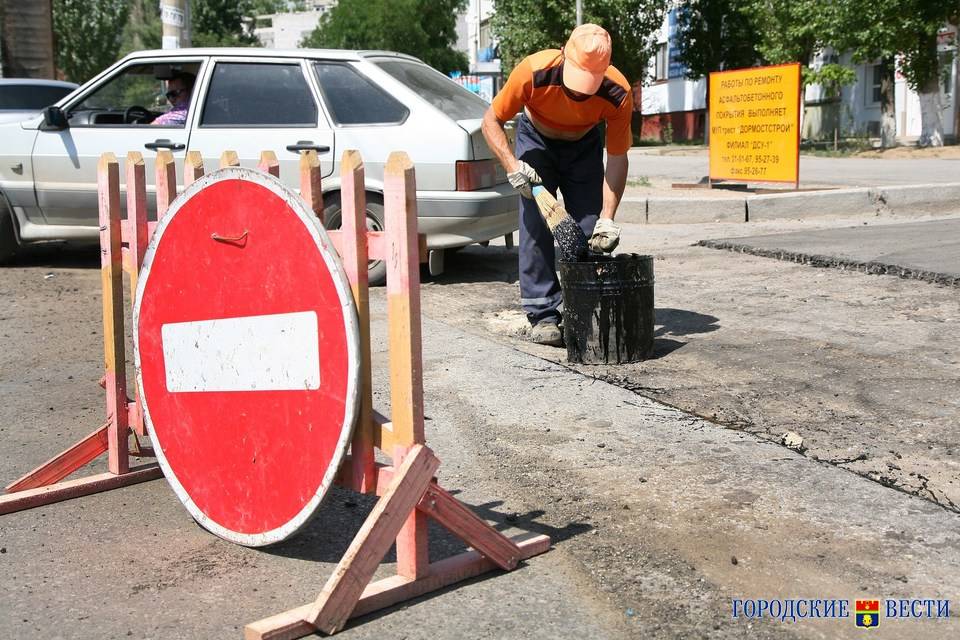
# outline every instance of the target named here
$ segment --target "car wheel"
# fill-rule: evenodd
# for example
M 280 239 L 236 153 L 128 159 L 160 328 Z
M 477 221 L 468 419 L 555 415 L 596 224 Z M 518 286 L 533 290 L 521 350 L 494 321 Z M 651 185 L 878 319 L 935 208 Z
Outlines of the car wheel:
M 0 265 L 7 264 L 12 261 L 19 247 L 14 226 L 14 221 L 11 213 L 2 201 L 2 196 L 0 196 Z
M 367 193 L 366 214 L 367 230 L 372 231 L 384 231 L 384 208 L 379 194 Z M 342 225 L 342 213 L 339 193 L 325 198 L 324 214 L 325 228 L 332 230 L 340 229 Z M 368 264 L 368 278 L 370 286 L 382 286 L 386 281 L 387 266 L 384 260 L 370 260 Z

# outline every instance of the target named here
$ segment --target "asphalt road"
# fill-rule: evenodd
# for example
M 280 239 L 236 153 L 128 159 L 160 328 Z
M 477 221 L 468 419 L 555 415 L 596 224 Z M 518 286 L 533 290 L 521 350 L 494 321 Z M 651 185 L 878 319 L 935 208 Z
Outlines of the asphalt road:
M 935 282 L 960 284 L 960 218 L 893 225 L 857 225 L 845 228 L 743 237 L 727 238 L 720 241 L 708 241 L 707 246 L 732 249 L 737 251 L 804 262 L 818 266 L 887 270 L 905 277 L 913 277 Z
M 922 159 L 828 158 L 802 155 L 800 159 L 800 184 L 831 185 L 857 187 L 909 184 L 920 184 L 954 182 L 960 181 L 960 160 L 950 159 Z M 696 182 L 709 173 L 709 163 L 706 151 L 690 152 L 690 155 L 653 155 L 649 149 L 632 149 L 629 154 L 630 161 L 629 174 L 633 176 L 645 176 L 649 178 L 662 178 L 678 182 Z
M 549 533 L 556 548 L 513 573 L 479 580 L 354 623 L 343 633 L 346 638 L 861 638 L 864 632 L 847 620 L 752 621 L 731 616 L 732 598 L 952 598 L 949 619 L 885 620 L 872 634 L 880 638 L 937 639 L 960 636 L 960 473 L 956 459 L 960 435 L 960 304 L 954 287 L 791 263 L 695 246 L 698 240 L 877 224 L 878 221 L 818 220 L 721 225 L 625 225 L 623 250 L 656 254 L 657 312 L 655 359 L 631 366 L 568 367 L 563 351 L 526 343 L 518 302 L 515 249 L 472 247 L 451 258 L 448 273 L 423 287 L 424 371 L 428 440 L 443 462 L 439 480 L 498 527 Z M 314 597 L 372 504 L 342 491 L 334 493 L 304 535 L 269 550 L 247 550 L 218 540 L 196 526 L 163 480 L 0 518 L 0 581 L 8 590 L 0 605 L 0 638 L 238 638 L 244 623 L 308 601 Z M 0 274 L 0 478 L 13 479 L 102 422 L 100 284 L 97 255 L 36 257 Z M 385 291 L 373 292 L 375 407 L 388 413 Z M 457 541 L 436 531 L 434 558 L 460 550 Z M 802 451 L 780 444 L 786 430 L 803 437 Z

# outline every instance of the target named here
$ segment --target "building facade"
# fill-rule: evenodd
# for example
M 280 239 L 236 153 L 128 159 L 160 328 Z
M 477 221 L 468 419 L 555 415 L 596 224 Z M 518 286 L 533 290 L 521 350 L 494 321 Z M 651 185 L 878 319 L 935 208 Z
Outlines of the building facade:
M 469 73 L 452 76 L 454 80 L 490 102 L 502 86 L 504 80 L 495 40 L 491 28 L 491 18 L 495 11 L 494 0 L 469 0 L 466 10 L 458 16 L 457 23 L 458 40 L 456 44 L 457 49 L 467 54 L 469 62 Z
M 293 11 L 257 16 L 254 34 L 266 48 L 283 49 L 289 49 L 298 48 L 301 41 L 311 33 L 317 26 L 321 18 L 336 5 L 336 0 L 309 0 L 306 4 L 307 11 Z
M 692 79 L 687 77 L 688 70 L 679 59 L 679 44 L 677 32 L 677 8 L 667 12 L 660 30 L 656 35 L 656 52 L 648 67 L 647 79 L 635 94 L 635 103 L 638 103 L 641 116 L 640 139 L 667 142 L 693 140 L 703 138 L 706 115 L 706 78 Z
M 837 62 L 852 69 L 857 81 L 838 90 L 816 85 L 806 86 L 803 130 L 803 137 L 812 140 L 831 140 L 835 138 L 875 138 L 880 136 L 881 116 L 880 90 L 882 74 L 880 61 L 858 64 L 853 63 L 849 54 L 838 54 L 828 49 L 817 54 L 811 64 L 815 68 L 828 62 Z M 938 51 L 941 64 L 939 105 L 945 138 L 957 140 L 958 110 L 956 91 L 960 69 L 957 57 L 957 28 L 953 25 L 944 25 L 938 36 Z M 912 142 L 921 135 L 921 108 L 919 95 L 911 89 L 898 67 L 895 72 L 894 107 L 896 134 L 902 142 Z

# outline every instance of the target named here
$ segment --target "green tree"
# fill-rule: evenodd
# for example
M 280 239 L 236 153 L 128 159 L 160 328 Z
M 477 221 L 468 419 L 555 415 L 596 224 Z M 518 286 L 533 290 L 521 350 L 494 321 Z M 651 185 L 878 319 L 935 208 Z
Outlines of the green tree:
M 562 48 L 575 24 L 575 3 L 569 0 L 495 0 L 496 12 L 492 18 L 492 28 L 499 41 L 500 52 L 505 68 L 510 69 L 526 56 L 543 49 Z M 655 46 L 651 36 L 661 25 L 668 3 L 664 0 L 591 0 L 583 3 L 583 21 L 600 25 L 610 33 L 613 43 L 612 63 L 631 81 L 642 79 Z
M 882 61 L 884 73 L 881 85 L 882 101 L 885 111 L 884 123 L 893 129 L 893 93 L 895 57 L 901 55 L 901 70 L 909 87 L 919 93 L 921 106 L 921 135 L 918 145 L 941 146 L 943 142 L 942 106 L 940 102 L 940 77 L 944 69 L 937 51 L 937 32 L 945 23 L 956 18 L 958 7 L 956 0 L 890 0 L 880 3 L 863 0 L 844 0 L 840 17 L 851 26 L 848 31 L 835 37 L 842 48 L 851 50 L 855 62 Z
M 677 25 L 678 59 L 686 68 L 686 76 L 694 79 L 704 77 L 715 71 L 755 66 L 762 58 L 756 46 L 759 39 L 750 12 L 746 10 L 746 0 L 692 0 L 678 8 L 676 13 Z M 708 141 L 710 127 L 708 110 L 704 136 Z M 706 83 L 705 103 L 709 105 L 710 96 L 709 83 Z
M 259 46 L 259 40 L 253 35 L 250 20 L 254 15 L 256 5 L 264 4 L 247 0 L 191 0 L 191 13 L 192 45 L 198 47 L 232 47 Z
M 885 146 L 894 143 L 893 95 L 895 56 L 902 55 L 902 71 L 910 87 L 921 94 L 922 133 L 920 144 L 941 145 L 943 136 L 938 86 L 941 68 L 936 49 L 937 30 L 957 12 L 957 0 L 837 0 L 830 2 L 815 0 L 749 0 L 748 5 L 754 16 L 760 38 L 758 49 L 769 63 L 796 61 L 808 63 L 815 52 L 827 46 L 839 52 L 850 52 L 854 63 L 867 63 L 879 59 L 883 73 L 881 85 L 883 119 L 882 139 Z M 816 69 L 805 68 L 804 81 L 838 85 L 855 81 L 853 71 L 837 64 L 828 64 Z
M 796 62 L 802 63 L 803 84 L 820 83 L 836 88 L 855 81 L 856 77 L 852 70 L 833 61 L 814 67 L 810 66 L 813 56 L 825 47 L 837 48 L 838 36 L 847 30 L 848 26 L 842 23 L 841 7 L 851 0 L 836 0 L 832 2 L 823 2 L 819 0 L 745 0 L 740 8 L 751 16 L 758 38 L 756 48 L 766 64 L 778 64 Z
M 703 77 L 714 71 L 754 66 L 762 58 L 756 46 L 759 39 L 750 12 L 745 10 L 745 0 L 692 0 L 680 7 L 677 12 L 677 37 L 679 45 L 679 59 L 687 69 L 687 76 L 694 79 Z
M 159 16 L 158 3 L 154 0 L 130 0 L 129 5 L 129 18 L 122 30 L 120 56 L 125 55 L 133 51 L 148 49 L 159 49 L 161 45 L 161 36 L 162 28 Z
M 465 55 L 453 48 L 456 38 L 456 15 L 466 7 L 467 0 L 341 0 L 332 10 L 324 15 L 316 29 L 302 41 L 301 46 L 318 48 L 381 49 L 410 54 L 445 73 L 467 70 L 468 62 Z
M 129 4 L 124 0 L 53 0 L 53 23 L 56 42 L 56 64 L 68 80 L 81 84 L 117 60 L 120 48 L 122 28 L 126 24 L 129 12 Z

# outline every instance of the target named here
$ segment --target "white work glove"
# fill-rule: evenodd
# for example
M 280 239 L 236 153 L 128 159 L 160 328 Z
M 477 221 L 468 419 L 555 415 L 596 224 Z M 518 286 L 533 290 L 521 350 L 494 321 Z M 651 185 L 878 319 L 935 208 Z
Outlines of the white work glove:
M 620 238 L 621 228 L 613 220 L 605 218 L 599 218 L 595 226 L 592 234 L 588 241 L 589 248 L 596 253 L 610 253 L 617 247 Z
M 522 196 L 529 199 L 533 199 L 532 190 L 532 186 L 543 183 L 535 169 L 523 161 L 518 161 L 517 170 L 507 174 L 508 181 Z

